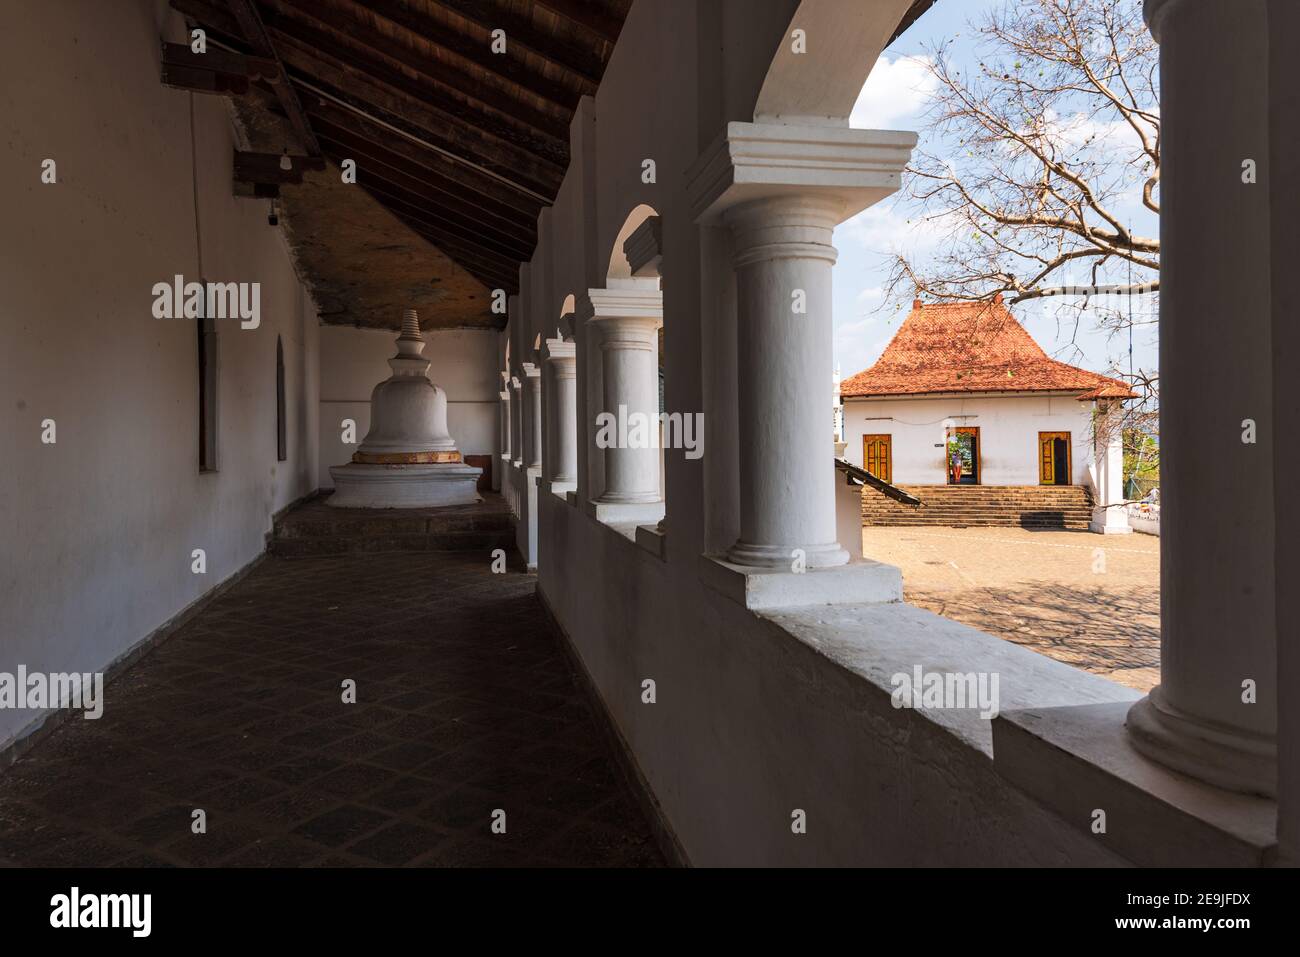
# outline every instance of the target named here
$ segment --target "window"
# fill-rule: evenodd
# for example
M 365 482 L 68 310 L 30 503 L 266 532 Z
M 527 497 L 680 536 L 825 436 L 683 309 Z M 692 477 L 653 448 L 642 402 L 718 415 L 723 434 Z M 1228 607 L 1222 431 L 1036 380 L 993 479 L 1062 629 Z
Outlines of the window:
M 199 467 L 201 472 L 217 471 L 217 337 L 214 320 L 210 317 L 201 317 L 196 321 L 198 354 L 199 414 Z
M 285 386 L 285 375 L 283 351 L 281 338 L 277 335 L 276 354 L 276 423 L 277 445 L 277 460 L 282 462 L 287 460 L 286 417 Z

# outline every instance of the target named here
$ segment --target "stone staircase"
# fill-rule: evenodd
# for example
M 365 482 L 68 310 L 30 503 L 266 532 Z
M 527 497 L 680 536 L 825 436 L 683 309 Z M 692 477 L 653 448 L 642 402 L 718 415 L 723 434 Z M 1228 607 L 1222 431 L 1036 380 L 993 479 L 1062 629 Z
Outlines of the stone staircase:
M 325 505 L 326 495 L 319 496 L 289 510 L 275 521 L 269 544 L 271 554 L 287 557 L 301 557 L 364 553 L 412 551 L 480 551 L 487 553 L 499 546 L 512 556 L 515 550 L 515 520 L 500 495 L 486 493 L 479 504 L 422 509 L 387 509 L 335 508 Z
M 943 486 L 898 486 L 923 501 L 920 507 L 907 506 L 892 500 L 869 487 L 865 488 L 862 500 L 863 524 L 867 526 L 942 526 L 946 527 L 1003 526 L 1049 529 L 1087 529 L 1092 513 L 1092 497 L 1089 489 L 1082 486 Z

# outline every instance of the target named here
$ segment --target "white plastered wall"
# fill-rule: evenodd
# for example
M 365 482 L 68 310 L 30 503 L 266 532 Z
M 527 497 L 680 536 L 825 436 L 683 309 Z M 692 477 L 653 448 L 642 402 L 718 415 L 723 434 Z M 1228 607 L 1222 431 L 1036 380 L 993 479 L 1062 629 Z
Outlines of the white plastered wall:
M 553 293 L 562 296 L 579 276 L 599 285 L 614 241 L 629 212 L 642 202 L 662 215 L 667 410 L 705 412 L 705 458 L 693 461 L 672 450 L 667 455 L 666 561 L 553 495 L 538 496 L 538 592 L 571 641 L 690 860 L 696 864 L 1115 863 L 1083 830 L 1070 829 L 995 775 L 984 746 L 890 707 L 888 694 L 792 636 L 782 625 L 708 589 L 700 580 L 701 553 L 735 541 L 736 327 L 730 241 L 725 230 L 695 226 L 686 210 L 686 170 L 727 120 L 749 120 L 769 62 L 798 4 L 636 0 L 594 102 L 599 155 L 585 158 L 577 149 L 551 216 Z M 1036 674 L 1037 688 L 1082 678 L 1103 697 L 1113 686 L 992 638 Z M 572 236 L 595 204 L 598 241 L 587 246 Z M 805 808 L 817 823 L 799 838 L 789 828 L 793 808 Z M 657 184 L 639 181 L 645 158 L 656 159 Z M 642 703 L 642 682 L 656 681 L 657 704 Z M 879 629 L 874 638 L 906 644 L 905 635 Z M 539 329 L 518 330 L 514 342 L 530 341 Z M 576 188 L 587 176 L 593 181 L 589 194 Z
M 862 468 L 863 434 L 887 434 L 892 436 L 893 469 L 892 481 L 901 485 L 945 485 L 945 426 L 980 428 L 980 485 L 1039 485 L 1038 432 L 1070 432 L 1072 484 L 1095 486 L 1092 428 L 1092 402 L 1081 402 L 1072 395 L 985 397 L 959 396 L 856 399 L 849 397 L 844 400 L 846 459 Z
M 193 97 L 195 164 L 191 165 L 191 96 L 159 84 L 159 39 L 182 40 L 183 21 L 162 2 L 84 3 L 30 4 L 0 32 L 0 86 L 5 89 L 0 179 L 5 185 L 5 228 L 0 231 L 0 432 L 5 442 L 0 481 L 0 671 L 99 671 L 263 551 L 273 513 L 315 489 L 317 466 L 317 323 L 315 306 L 296 276 L 281 231 L 267 225 L 267 203 L 232 197 L 231 156 L 236 144 L 228 103 L 220 97 Z M 261 322 L 256 330 L 218 319 L 218 471 L 199 473 L 197 347 L 195 321 L 154 319 L 152 286 L 176 275 L 200 279 L 194 191 L 195 181 L 205 279 L 261 283 Z M 284 345 L 288 460 L 276 461 L 276 335 Z M 41 717 L 32 711 L 0 710 L 0 748 Z M 40 183 L 41 162 L 56 160 L 57 183 Z M 41 444 L 41 422 L 55 420 L 57 443 Z M 206 574 L 191 573 L 191 551 L 206 552 Z

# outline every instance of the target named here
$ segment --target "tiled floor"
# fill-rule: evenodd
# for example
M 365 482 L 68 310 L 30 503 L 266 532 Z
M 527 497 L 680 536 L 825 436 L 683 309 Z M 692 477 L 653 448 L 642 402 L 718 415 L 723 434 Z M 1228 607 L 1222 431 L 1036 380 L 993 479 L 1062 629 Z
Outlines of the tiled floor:
M 299 559 L 270 558 L 107 688 L 101 720 L 70 719 L 0 776 L 0 863 L 23 865 L 424 866 L 655 866 L 663 862 L 633 795 L 624 785 L 560 647 L 545 625 L 530 574 L 494 574 L 479 553 L 405 553 Z M 344 679 L 356 681 L 356 704 L 342 703 Z M 206 812 L 206 834 L 191 833 L 194 810 Z M 493 813 L 505 811 L 505 834 L 492 833 Z

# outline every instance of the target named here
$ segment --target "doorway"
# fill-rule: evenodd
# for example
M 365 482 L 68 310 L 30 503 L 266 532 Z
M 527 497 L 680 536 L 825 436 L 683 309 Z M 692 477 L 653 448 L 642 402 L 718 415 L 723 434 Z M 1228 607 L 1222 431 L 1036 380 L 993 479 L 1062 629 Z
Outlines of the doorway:
M 1039 432 L 1039 443 L 1040 485 L 1070 485 L 1071 467 L 1070 432 Z
M 978 485 L 980 480 L 980 427 L 957 427 L 948 429 L 946 451 L 946 479 L 948 485 Z
M 863 468 L 868 472 L 887 483 L 892 483 L 892 436 L 887 434 L 863 434 Z

